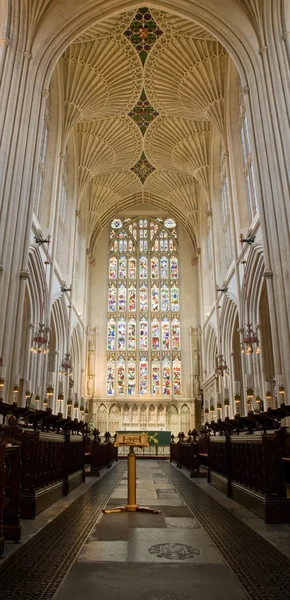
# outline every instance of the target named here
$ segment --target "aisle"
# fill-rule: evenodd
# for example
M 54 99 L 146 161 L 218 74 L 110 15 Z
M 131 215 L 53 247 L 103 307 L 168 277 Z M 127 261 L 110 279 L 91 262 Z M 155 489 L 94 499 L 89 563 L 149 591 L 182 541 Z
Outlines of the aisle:
M 207 600 L 245 600 L 247 597 L 234 576 L 226 565 L 208 535 L 186 505 L 167 476 L 161 465 L 153 461 L 137 461 L 137 503 L 159 508 L 162 513 L 157 515 L 141 513 L 121 513 L 101 516 L 58 592 L 55 600 L 80 600 L 84 597 L 88 600 L 99 598 L 104 600 L 186 600 L 199 594 Z M 127 487 L 127 473 L 125 473 L 119 485 L 112 494 L 108 506 L 113 506 L 126 503 Z

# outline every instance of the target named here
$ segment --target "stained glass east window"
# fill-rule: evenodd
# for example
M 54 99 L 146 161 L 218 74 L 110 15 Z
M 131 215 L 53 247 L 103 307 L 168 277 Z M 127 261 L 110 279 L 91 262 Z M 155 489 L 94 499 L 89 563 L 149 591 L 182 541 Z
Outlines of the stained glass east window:
M 107 374 L 106 384 L 107 396 L 123 397 L 128 396 L 181 396 L 180 316 L 178 248 L 176 226 L 175 220 L 170 217 L 164 220 L 143 217 L 123 220 L 116 218 L 111 222 L 108 274 Z

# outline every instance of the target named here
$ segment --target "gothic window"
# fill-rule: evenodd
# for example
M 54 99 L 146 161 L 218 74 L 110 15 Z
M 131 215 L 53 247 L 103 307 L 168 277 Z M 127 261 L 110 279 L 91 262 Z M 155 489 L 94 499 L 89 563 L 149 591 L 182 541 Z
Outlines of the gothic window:
M 257 202 L 257 197 L 254 172 L 252 161 L 252 152 L 249 133 L 247 115 L 241 92 L 240 93 L 240 131 L 242 148 L 244 173 L 246 182 L 246 187 L 250 221 L 251 223 L 258 211 Z
M 107 396 L 121 397 L 133 395 L 150 397 L 181 395 L 181 373 L 180 338 L 178 253 L 176 224 L 172 217 L 165 220 L 148 218 L 124 219 L 115 218 L 111 223 L 108 278 L 107 369 Z
M 233 257 L 233 242 L 232 233 L 231 218 L 229 201 L 228 180 L 226 163 L 224 150 L 221 144 L 220 153 L 220 195 L 222 214 L 222 222 L 224 235 L 225 247 L 225 251 L 226 265 L 228 269 L 232 261 Z
M 50 96 L 48 96 L 46 101 L 44 115 L 41 144 L 38 166 L 36 188 L 34 202 L 34 213 L 38 220 L 40 220 L 41 214 L 41 210 L 43 191 L 46 168 L 47 147 L 48 143 L 50 124 Z

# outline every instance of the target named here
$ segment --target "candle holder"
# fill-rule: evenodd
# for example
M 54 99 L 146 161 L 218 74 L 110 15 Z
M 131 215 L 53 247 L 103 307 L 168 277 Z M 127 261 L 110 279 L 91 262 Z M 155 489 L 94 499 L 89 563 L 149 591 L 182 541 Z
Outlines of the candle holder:
M 49 403 L 47 398 L 44 398 L 43 403 L 44 408 L 47 408 Z

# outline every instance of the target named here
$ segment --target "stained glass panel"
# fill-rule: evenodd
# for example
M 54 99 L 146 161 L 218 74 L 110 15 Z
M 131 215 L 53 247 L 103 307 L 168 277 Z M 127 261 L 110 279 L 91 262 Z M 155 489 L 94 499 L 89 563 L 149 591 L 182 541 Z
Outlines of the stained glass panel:
M 141 312 L 148 311 L 148 291 L 147 287 L 148 286 L 142 285 L 139 290 L 140 306 L 140 310 Z
M 148 278 L 147 277 L 147 257 L 143 256 L 141 256 L 140 259 L 140 279 Z
M 175 285 L 174 284 L 171 288 L 171 311 L 174 312 L 178 312 L 179 310 L 179 290 L 177 286 Z
M 111 227 L 114 229 L 119 229 L 121 228 L 123 223 L 122 222 L 120 219 L 114 219 L 111 223 Z
M 158 360 L 153 360 L 152 363 L 152 394 L 155 395 L 159 395 L 160 393 L 160 361 Z
M 152 257 L 151 260 L 151 278 L 154 279 L 158 279 L 159 277 L 159 261 L 157 257 Z
M 125 360 L 123 357 L 119 357 L 117 363 L 117 394 L 120 395 L 124 395 L 125 393 Z
M 155 284 L 151 289 L 151 310 L 154 312 L 159 311 L 159 289 Z
M 174 395 L 181 395 L 181 362 L 179 358 L 175 358 L 173 362 L 173 383 L 174 389 L 173 391 Z
M 136 348 L 136 321 L 132 319 L 130 319 L 128 323 L 128 349 L 131 350 L 135 350 Z
M 170 267 L 171 279 L 177 279 L 178 277 L 178 261 L 177 257 L 173 256 L 170 259 Z
M 160 261 L 161 269 L 161 278 L 163 279 L 167 279 L 168 277 L 168 258 L 164 256 L 162 256 Z
M 119 285 L 118 296 L 118 310 L 122 312 L 126 311 L 126 292 L 127 292 L 126 288 L 123 283 L 120 283 Z
M 166 312 L 170 311 L 169 310 L 169 293 L 168 286 L 164 284 L 161 289 L 161 311 Z
M 116 289 L 115 285 L 111 285 L 109 288 L 109 292 L 108 307 L 109 311 L 116 311 Z
M 164 221 L 164 225 L 169 229 L 174 229 L 176 227 L 176 223 L 172 218 L 168 218 Z
M 128 395 L 135 395 L 136 391 L 136 365 L 135 361 L 131 359 L 131 360 L 128 361 L 128 368 L 127 366 L 128 372 Z
M 121 317 L 118 322 L 118 350 L 125 350 L 126 348 L 126 319 Z
M 112 279 L 116 279 L 117 277 L 117 259 L 115 256 L 111 256 L 109 260 L 109 278 Z
M 127 277 L 127 261 L 126 257 L 122 256 L 121 256 L 119 260 L 119 278 L 123 279 Z
M 148 324 L 147 320 L 143 319 L 142 319 L 140 323 L 140 346 L 139 344 L 140 350 L 146 351 L 144 350 L 148 350 Z
M 170 360 L 168 357 L 164 357 L 162 361 L 162 394 L 165 395 L 170 395 L 171 393 L 171 380 L 170 382 L 171 376 L 171 367 Z
M 162 349 L 165 350 L 169 350 L 170 348 L 170 327 L 168 318 L 163 318 L 162 321 L 161 325 L 162 333 Z
M 107 348 L 111 355 L 107 361 L 106 392 L 109 397 L 115 394 L 120 396 L 141 394 L 164 395 L 181 395 L 181 359 L 176 353 L 173 357 L 171 352 L 180 350 L 179 295 L 178 278 L 177 237 L 174 221 L 169 219 L 169 231 L 165 227 L 162 219 L 148 219 L 143 217 L 134 221 L 126 219 L 118 230 L 111 228 L 110 238 L 114 255 L 109 257 L 109 274 L 108 311 L 113 315 L 108 319 Z M 160 360 L 159 351 L 164 352 Z M 111 317 L 116 313 L 116 320 Z M 128 356 L 124 351 L 131 352 Z M 122 254 L 118 259 L 117 253 Z
M 135 279 L 136 277 L 136 259 L 134 258 L 129 258 L 128 269 L 128 275 L 130 279 Z M 133 242 L 130 239 L 131 243 Z
M 152 339 L 151 344 L 152 350 L 159 350 L 160 346 L 160 325 L 158 320 L 157 319 L 153 319 L 152 324 Z
M 131 285 L 128 290 L 128 310 L 131 312 L 136 311 L 136 290 L 135 286 Z
M 114 394 L 115 372 L 115 361 L 114 361 L 110 359 L 110 360 L 107 361 L 107 365 L 106 386 L 106 394 L 109 396 L 115 395 Z
M 148 394 L 148 360 L 146 357 L 142 357 L 140 360 L 139 384 L 139 391 L 140 395 Z
M 172 349 L 175 350 L 179 350 L 180 348 L 180 325 L 178 320 L 176 319 L 175 318 L 172 322 Z
M 108 321 L 107 338 L 107 349 L 110 350 L 114 351 L 115 349 L 116 329 L 116 324 L 115 320 L 111 319 Z

